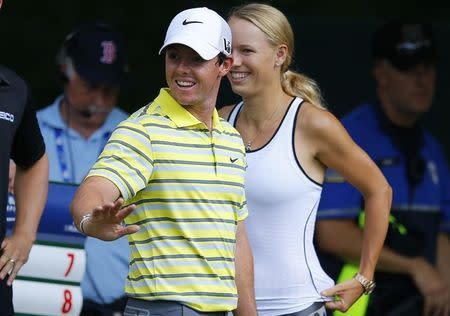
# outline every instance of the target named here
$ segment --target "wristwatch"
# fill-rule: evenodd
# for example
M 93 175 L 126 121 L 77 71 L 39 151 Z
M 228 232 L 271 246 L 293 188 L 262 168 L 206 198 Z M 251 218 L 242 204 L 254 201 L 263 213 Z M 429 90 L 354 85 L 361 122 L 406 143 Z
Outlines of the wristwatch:
M 368 295 L 371 294 L 374 289 L 376 284 L 375 283 L 373 280 L 369 280 L 361 274 L 359 273 L 357 273 L 352 277 L 356 280 L 361 284 L 364 290 L 364 294 Z

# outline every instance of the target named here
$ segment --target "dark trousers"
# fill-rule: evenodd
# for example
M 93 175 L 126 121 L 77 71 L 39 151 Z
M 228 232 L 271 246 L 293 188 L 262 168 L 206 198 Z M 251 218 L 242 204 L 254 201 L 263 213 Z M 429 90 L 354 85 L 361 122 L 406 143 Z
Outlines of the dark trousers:
M 91 300 L 84 300 L 82 310 L 79 316 L 111 316 L 119 314 L 122 315 L 126 305 L 128 297 L 124 296 L 108 304 L 99 304 Z
M 13 316 L 14 314 L 13 304 L 12 299 L 12 286 L 8 286 L 7 283 L 8 275 L 2 280 L 0 280 L 0 315 L 5 316 Z
M 152 301 L 129 298 L 126 307 L 125 311 L 124 316 L 226 316 L 228 312 L 198 312 L 193 309 L 174 301 L 168 301 L 158 300 Z

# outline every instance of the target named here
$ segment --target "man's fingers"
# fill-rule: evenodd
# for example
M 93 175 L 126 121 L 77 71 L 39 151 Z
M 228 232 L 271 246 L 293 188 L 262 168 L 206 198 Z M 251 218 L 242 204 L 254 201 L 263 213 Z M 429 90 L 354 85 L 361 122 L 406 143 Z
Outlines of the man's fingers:
M 429 297 L 425 296 L 424 298 L 423 311 L 423 315 L 425 316 L 430 315 L 431 309 L 431 302 Z
M 92 212 L 92 216 L 96 218 L 105 218 L 111 217 L 110 212 L 113 208 L 114 210 L 114 203 L 110 202 L 111 203 L 106 203 L 102 206 L 98 206 L 94 208 Z
M 95 217 L 99 217 L 103 215 L 104 213 L 104 206 L 102 207 L 103 206 L 98 206 L 94 208 L 92 212 L 92 216 Z
M 120 198 L 113 202 L 110 209 L 109 210 L 110 217 L 116 217 L 119 211 L 122 209 L 124 202 L 123 198 Z
M 0 257 L 0 270 L 1 270 L 6 266 L 8 265 L 10 259 L 10 255 L 9 257 L 6 253 L 2 253 L 4 254 Z
M 19 263 L 17 261 L 13 266 L 8 279 L 7 284 L 7 285 L 11 286 L 16 276 L 22 265 L 22 264 Z
M 7 274 L 11 273 L 11 270 L 12 272 L 16 263 L 17 262 L 13 259 L 7 259 L 9 260 L 5 263 L 4 264 L 0 272 L 0 279 L 2 279 L 3 280 L 6 276 Z
M 444 308 L 444 311 L 443 315 L 450 315 L 450 303 L 448 302 L 447 302 Z
M 122 208 L 122 207 L 124 203 L 124 202 L 123 198 L 118 198 L 114 203 L 115 208 L 119 209 Z
M 116 216 L 121 220 L 122 220 L 130 214 L 135 210 L 135 205 L 133 204 L 125 207 L 118 212 L 117 212 Z
M 130 225 L 125 227 L 124 227 L 118 230 L 117 233 L 121 236 L 122 236 L 135 233 L 140 229 L 139 225 Z
M 126 226 L 124 230 L 126 231 L 126 234 L 132 234 L 138 232 L 140 230 L 140 226 L 138 225 L 129 225 L 131 226 Z
M 120 198 L 114 202 L 105 203 L 103 206 L 98 206 L 93 209 L 92 214 L 94 218 L 113 218 L 117 217 L 117 214 L 122 211 L 122 207 L 124 203 L 123 199 L 121 198 Z M 123 209 L 126 209 L 130 206 L 128 206 Z M 125 214 L 128 215 L 129 213 Z
M 431 313 L 432 316 L 449 316 L 448 307 L 449 302 L 447 300 L 447 295 L 438 294 L 436 298 L 431 307 L 432 308 Z

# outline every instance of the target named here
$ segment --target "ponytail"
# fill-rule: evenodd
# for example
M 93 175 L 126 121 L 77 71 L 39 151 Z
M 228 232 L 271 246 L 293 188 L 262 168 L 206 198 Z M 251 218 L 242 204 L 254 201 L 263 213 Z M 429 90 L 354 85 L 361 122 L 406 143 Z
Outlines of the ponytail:
M 285 71 L 287 72 L 282 73 L 281 80 L 282 89 L 286 93 L 291 96 L 297 96 L 312 104 L 317 107 L 322 109 L 326 109 L 325 103 L 322 96 L 319 88 L 316 82 L 312 79 L 302 74 L 289 70 Z

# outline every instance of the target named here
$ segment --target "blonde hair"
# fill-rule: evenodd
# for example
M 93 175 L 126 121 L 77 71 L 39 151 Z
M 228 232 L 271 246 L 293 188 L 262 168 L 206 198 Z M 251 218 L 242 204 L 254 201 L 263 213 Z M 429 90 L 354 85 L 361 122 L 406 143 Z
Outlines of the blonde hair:
M 243 19 L 253 24 L 257 27 L 266 35 L 268 40 L 271 45 L 275 46 L 283 44 L 287 45 L 287 56 L 281 68 L 281 85 L 284 92 L 291 96 L 297 96 L 302 98 L 306 101 L 320 108 L 326 109 L 319 87 L 316 82 L 312 79 L 303 74 L 288 69 L 293 59 L 294 47 L 294 34 L 291 26 L 286 16 L 276 8 L 266 4 L 258 3 L 249 3 L 231 9 L 228 19 L 234 17 Z

